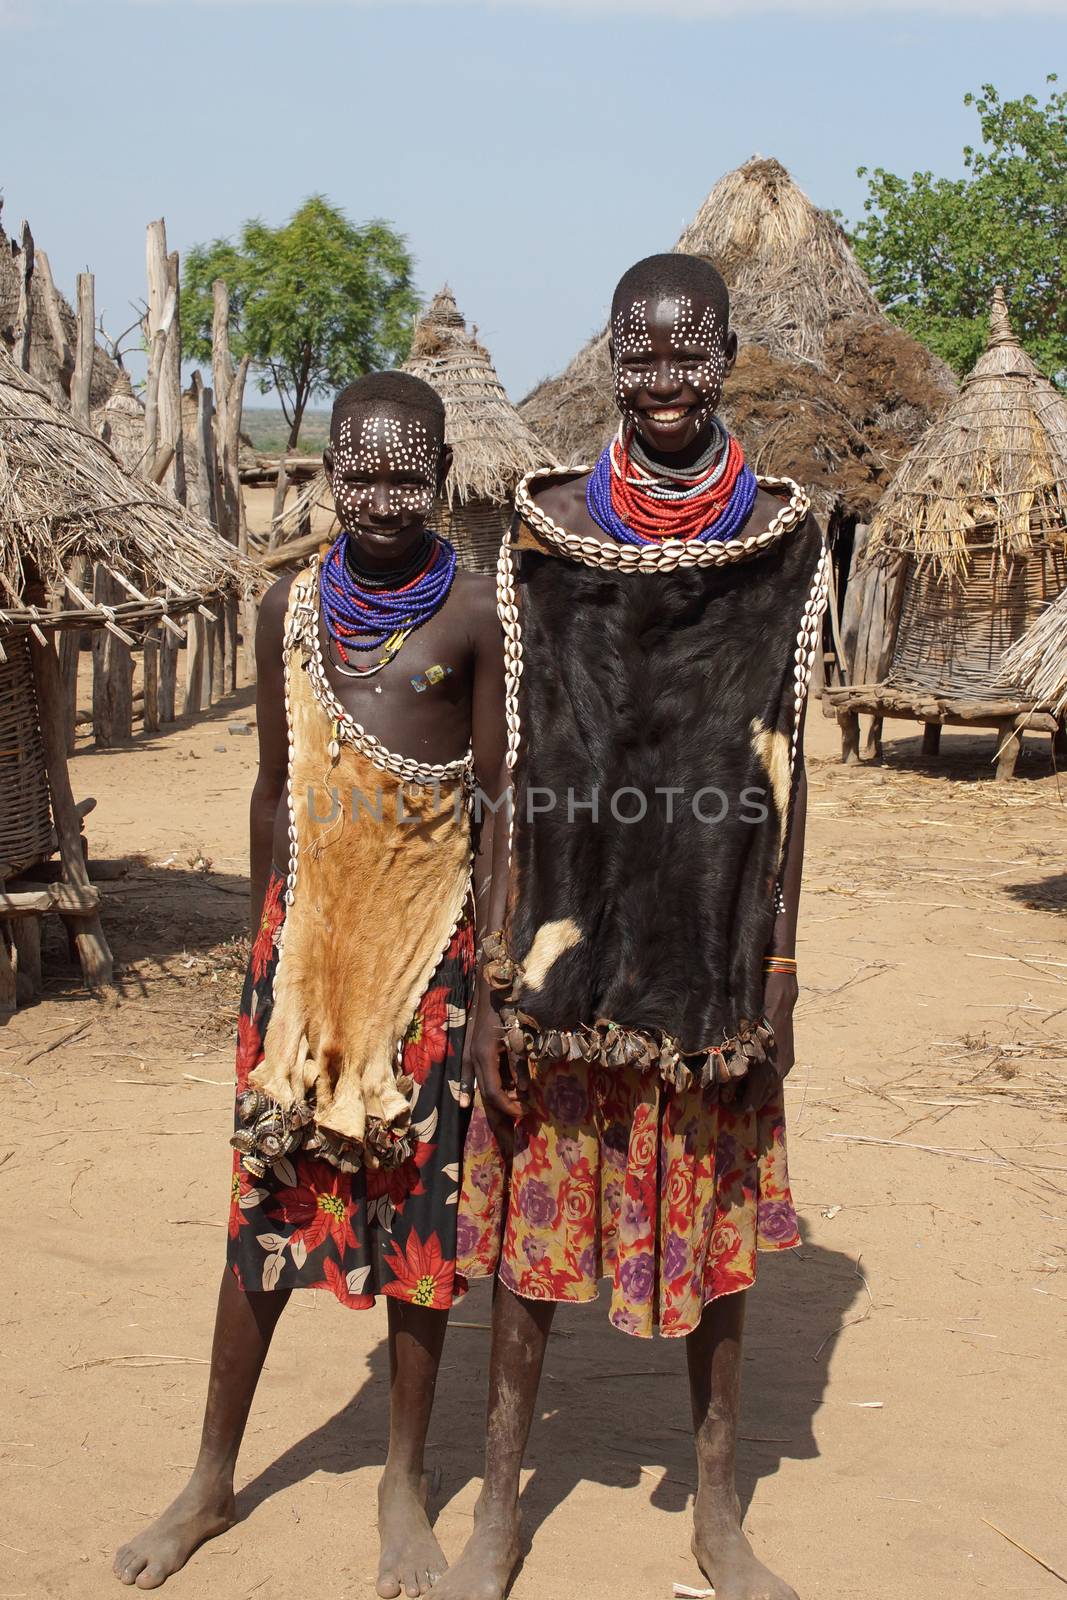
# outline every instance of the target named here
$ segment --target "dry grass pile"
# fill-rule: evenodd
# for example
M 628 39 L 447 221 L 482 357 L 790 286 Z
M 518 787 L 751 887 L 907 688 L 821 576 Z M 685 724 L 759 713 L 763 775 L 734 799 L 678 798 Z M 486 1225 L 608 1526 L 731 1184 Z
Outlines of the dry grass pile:
M 225 543 L 207 521 L 183 508 L 159 488 L 126 473 L 106 443 L 50 401 L 44 387 L 0 352 L 0 591 L 0 632 L 18 632 L 34 627 L 138 624 L 192 609 L 205 597 L 229 591 L 244 592 L 259 582 L 258 569 Z M 78 557 L 90 568 L 100 563 L 130 599 L 110 608 L 95 606 L 72 576 Z M 27 591 L 44 587 L 44 609 L 29 603 Z
M 946 411 L 927 430 L 898 470 L 873 519 L 869 547 L 872 556 L 903 552 L 933 561 L 940 570 L 963 575 L 977 551 L 988 551 L 1000 563 L 1039 548 L 1067 544 L 1067 404 L 1021 348 L 1010 327 L 1003 292 L 998 288 L 993 301 L 988 347 Z
M 831 216 L 815 207 L 777 160 L 754 158 L 718 182 L 674 248 L 709 257 L 721 270 L 731 290 L 732 317 L 742 348 L 724 397 L 724 414 L 760 471 L 790 475 L 806 486 L 823 514 L 837 508 L 866 520 L 898 464 L 952 394 L 956 385 L 946 365 L 884 317 L 841 228 Z M 607 329 L 590 339 L 563 373 L 540 384 L 520 405 L 521 414 L 569 465 L 590 463 L 618 425 L 611 395 Z
M 1065 589 L 1022 637 L 1005 653 L 1002 675 L 1004 681 L 1021 685 L 1039 707 L 1050 709 L 1056 716 L 1067 712 L 1067 589 Z

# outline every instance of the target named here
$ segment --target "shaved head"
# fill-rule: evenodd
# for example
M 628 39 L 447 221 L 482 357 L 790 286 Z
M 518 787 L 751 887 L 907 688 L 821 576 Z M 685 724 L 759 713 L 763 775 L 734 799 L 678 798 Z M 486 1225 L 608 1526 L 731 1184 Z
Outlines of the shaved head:
M 612 322 L 619 313 L 626 314 L 634 303 L 686 297 L 706 301 L 714 311 L 717 325 L 721 327 L 724 339 L 729 326 L 729 291 L 721 274 L 707 258 L 675 252 L 651 255 L 639 261 L 624 273 L 615 290 L 612 303 Z
M 431 386 L 413 375 L 395 370 L 367 374 L 348 385 L 336 396 L 331 416 L 331 437 L 336 443 L 343 420 L 356 412 L 402 412 L 421 423 L 429 439 L 438 444 L 444 443 L 445 411 L 442 399 Z

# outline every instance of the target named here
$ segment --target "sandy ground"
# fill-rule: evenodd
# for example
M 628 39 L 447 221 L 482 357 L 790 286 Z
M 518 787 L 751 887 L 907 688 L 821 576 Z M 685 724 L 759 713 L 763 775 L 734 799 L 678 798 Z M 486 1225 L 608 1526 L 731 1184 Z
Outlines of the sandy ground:
M 803 999 L 789 1100 L 792 1174 L 806 1241 L 798 1252 L 765 1259 L 751 1299 L 740 1478 L 747 1525 L 760 1551 L 810 1599 L 1063 1595 L 1063 1584 L 985 1523 L 987 1518 L 1067 1575 L 1063 1410 L 1067 1244 L 1067 974 L 1063 802 L 1043 741 L 1033 741 L 1011 786 L 991 783 L 990 740 L 946 734 L 942 761 L 923 765 L 912 726 L 889 723 L 885 769 L 841 769 L 833 727 L 810 718 L 811 823 L 800 953 Z M 255 753 L 248 693 L 197 722 L 107 753 L 81 752 L 71 766 L 76 794 L 99 798 L 87 829 L 95 856 L 131 858 L 129 876 L 103 886 L 104 910 L 126 997 L 111 1011 L 84 996 L 51 929 L 46 1000 L 0 1029 L 0 1202 L 4 1219 L 2 1353 L 8 1398 L 1 1430 L 0 1599 L 118 1595 L 108 1567 L 114 1548 L 155 1514 L 182 1485 L 196 1452 L 228 1190 L 232 1027 L 246 947 L 246 809 Z M 603 1305 L 559 1316 L 522 1492 L 528 1545 L 514 1600 L 561 1600 L 583 1592 L 623 1600 L 668 1600 L 673 1581 L 700 1582 L 688 1548 L 693 1469 L 680 1344 L 634 1342 L 608 1328 Z M 175 1600 L 363 1600 L 373 1594 L 375 1486 L 387 1434 L 385 1312 L 356 1313 L 311 1292 L 295 1296 L 276 1337 L 240 1463 L 240 1521 L 167 1586 Z M 430 1446 L 438 1535 L 454 1556 L 468 1534 L 479 1481 L 489 1299 L 477 1291 L 454 1314 Z

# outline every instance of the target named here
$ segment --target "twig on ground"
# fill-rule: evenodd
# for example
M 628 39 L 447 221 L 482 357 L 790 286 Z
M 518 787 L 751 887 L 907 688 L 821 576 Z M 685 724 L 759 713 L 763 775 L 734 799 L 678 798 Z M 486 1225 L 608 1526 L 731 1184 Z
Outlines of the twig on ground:
M 1030 1549 L 987 1518 L 983 1517 L 982 1521 L 1007 1541 L 1063 1583 L 1067 1585 L 1067 1577 Z
M 841 1324 L 839 1328 L 831 1330 L 824 1339 L 812 1356 L 813 1361 L 817 1361 L 819 1356 L 827 1343 L 838 1333 L 849 1327 L 863 1322 L 869 1318 L 874 1308 L 873 1298 L 867 1280 L 860 1270 L 861 1254 L 856 1260 L 853 1271 L 855 1276 L 859 1278 L 867 1295 L 868 1303 L 864 1310 L 856 1316 Z
M 91 1024 L 87 1021 L 60 1035 L 27 1056 L 21 1064 L 25 1067 L 64 1044 L 68 1043 L 85 1032 Z

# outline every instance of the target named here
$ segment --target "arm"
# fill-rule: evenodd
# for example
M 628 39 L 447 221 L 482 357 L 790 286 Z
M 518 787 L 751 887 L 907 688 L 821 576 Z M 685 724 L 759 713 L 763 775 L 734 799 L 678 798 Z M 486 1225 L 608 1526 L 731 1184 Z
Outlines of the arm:
M 751 1070 L 739 1093 L 739 1103 L 744 1107 L 762 1107 L 791 1070 L 795 1062 L 793 1016 L 799 993 L 798 979 L 795 973 L 767 973 L 764 982 L 764 1012 L 774 1030 L 775 1046 L 772 1061 Z M 783 906 L 775 921 L 767 954 L 795 958 L 797 929 L 804 856 L 807 797 L 807 781 L 803 758 L 803 722 L 794 778 L 792 806 L 781 878 Z
M 275 818 L 286 789 L 288 758 L 288 734 L 285 711 L 283 652 L 284 621 L 292 578 L 287 576 L 274 584 L 261 602 L 255 640 L 257 680 L 256 704 L 259 747 L 259 765 L 250 803 L 250 902 L 253 937 L 260 922 L 272 860 Z

